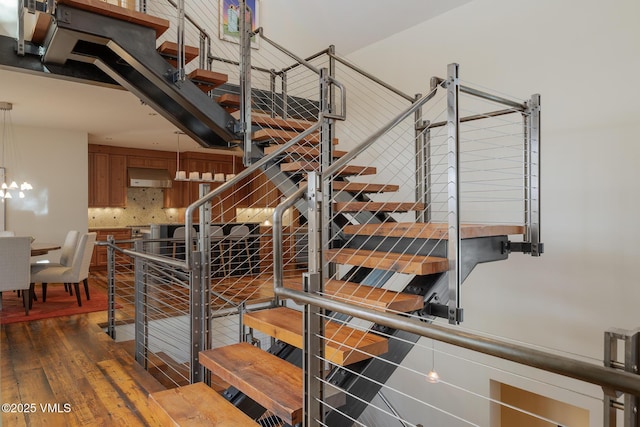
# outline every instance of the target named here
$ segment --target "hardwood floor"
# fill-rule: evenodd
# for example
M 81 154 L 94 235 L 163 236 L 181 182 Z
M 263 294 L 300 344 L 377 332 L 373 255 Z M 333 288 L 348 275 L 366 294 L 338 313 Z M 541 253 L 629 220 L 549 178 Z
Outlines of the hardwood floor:
M 114 343 L 97 324 L 106 320 L 106 311 L 86 314 L 4 325 L 0 329 L 0 399 L 3 404 L 2 425 L 11 426 L 152 426 L 161 425 L 159 420 L 149 407 L 147 397 L 149 393 L 165 389 L 158 381 L 136 364 L 124 346 Z

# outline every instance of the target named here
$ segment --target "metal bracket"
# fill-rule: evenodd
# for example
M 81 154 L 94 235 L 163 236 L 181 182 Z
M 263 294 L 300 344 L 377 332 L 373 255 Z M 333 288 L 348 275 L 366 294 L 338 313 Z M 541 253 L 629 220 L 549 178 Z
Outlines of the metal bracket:
M 516 242 L 508 241 L 502 245 L 502 253 L 520 252 L 526 254 L 536 252 L 540 254 L 544 253 L 544 243 Z
M 457 308 L 453 310 L 453 313 L 451 313 L 448 305 L 437 303 L 426 303 L 423 313 L 426 315 L 447 319 L 454 318 L 458 323 L 463 322 L 463 316 L 464 308 Z
M 640 329 L 632 331 L 617 329 L 612 329 L 605 332 L 604 351 L 604 365 L 616 369 L 639 375 L 640 353 Z M 618 425 L 617 420 L 617 411 L 623 411 L 624 427 L 638 427 L 640 424 L 640 414 L 637 412 L 640 405 L 640 396 L 636 396 L 621 393 L 616 390 L 604 389 L 604 427 L 614 427 Z M 624 362 L 617 361 L 618 353 L 618 341 L 624 342 Z M 618 399 L 623 396 L 623 402 Z

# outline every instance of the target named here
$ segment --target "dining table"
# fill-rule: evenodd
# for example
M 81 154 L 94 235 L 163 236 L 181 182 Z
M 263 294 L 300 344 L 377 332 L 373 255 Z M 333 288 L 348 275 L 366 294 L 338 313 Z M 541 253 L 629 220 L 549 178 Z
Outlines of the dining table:
M 31 256 L 38 256 L 45 255 L 49 252 L 54 250 L 61 249 L 61 247 L 59 244 L 51 243 L 47 243 L 33 242 L 31 245 Z

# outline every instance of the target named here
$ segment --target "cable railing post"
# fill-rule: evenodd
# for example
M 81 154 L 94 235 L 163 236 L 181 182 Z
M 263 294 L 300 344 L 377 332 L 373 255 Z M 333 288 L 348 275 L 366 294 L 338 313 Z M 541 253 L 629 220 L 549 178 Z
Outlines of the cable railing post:
M 282 111 L 281 116 L 284 120 L 288 118 L 288 102 L 289 104 L 288 97 L 288 77 L 287 79 L 288 74 L 284 71 L 281 75 L 282 97 Z
M 277 113 L 276 90 L 276 81 L 277 75 L 274 69 L 271 69 L 269 74 L 270 78 L 270 100 L 271 104 L 270 109 L 270 115 L 272 118 L 276 117 Z
M 199 362 L 199 353 L 203 349 L 203 333 L 202 306 L 202 287 L 201 283 L 202 279 L 202 253 L 198 251 L 193 254 L 192 263 L 190 274 L 189 311 L 190 315 L 189 328 L 191 332 L 190 342 L 190 383 L 200 382 L 204 377 L 204 369 Z M 185 245 L 190 245 L 191 243 L 185 240 Z
M 321 173 L 328 168 L 331 164 L 333 156 L 333 147 L 332 140 L 334 120 L 326 117 L 331 113 L 332 104 L 331 99 L 332 86 L 328 77 L 330 71 L 326 68 L 320 69 L 320 110 L 322 119 L 320 159 L 319 163 Z M 328 176 L 321 183 L 322 207 L 322 228 L 326 227 L 327 232 L 323 234 L 322 248 L 329 248 L 330 243 L 333 239 L 334 234 L 332 205 L 332 177 Z M 333 268 L 328 268 L 323 270 L 323 278 L 325 279 L 333 275 Z
M 416 211 L 416 221 L 425 223 L 430 222 L 430 193 L 431 189 L 430 180 L 431 167 L 430 163 L 431 159 L 430 150 L 430 136 L 429 121 L 422 120 L 422 107 L 414 112 L 415 136 L 415 199 L 417 203 L 423 203 L 426 209 Z M 415 94 L 415 100 L 418 101 L 422 96 L 422 94 Z
M 243 159 L 243 164 L 248 167 L 252 162 L 251 107 L 251 38 L 252 34 L 251 21 L 247 22 L 247 18 L 251 19 L 247 12 L 247 6 L 246 1 L 240 0 L 240 103 L 240 123 L 241 129 L 239 130 L 243 135 L 244 154 Z
M 450 324 L 459 324 L 462 320 L 462 312 L 460 300 L 461 271 L 460 224 L 460 173 L 459 166 L 460 132 L 459 95 L 460 91 L 459 64 L 448 64 L 447 93 L 448 139 L 448 186 L 448 235 L 447 256 L 449 265 L 448 276 L 449 295 L 448 308 L 448 319 Z
M 202 255 L 202 259 L 201 266 L 202 270 L 201 275 L 201 301 L 200 313 L 201 317 L 203 350 L 211 348 L 211 320 L 210 305 L 211 283 L 212 272 L 211 271 L 211 253 L 210 230 L 210 225 L 212 221 L 212 203 L 209 201 L 199 208 L 199 223 L 198 248 Z M 199 186 L 199 198 L 203 197 L 210 192 L 210 184 L 202 183 Z
M 145 278 L 145 271 L 146 261 L 140 257 L 136 257 L 134 263 L 134 281 L 135 291 L 134 303 L 135 307 L 134 322 L 135 348 L 135 360 L 146 369 L 148 369 L 148 359 L 147 355 L 148 347 L 148 323 L 147 300 L 147 284 Z M 140 253 L 143 252 L 143 240 L 137 240 L 134 244 L 135 251 Z
M 110 337 L 115 340 L 116 336 L 115 307 L 115 295 L 116 291 L 115 282 L 115 250 L 113 246 L 115 240 L 112 234 L 107 237 L 108 246 L 107 247 L 107 276 L 108 304 L 108 321 L 107 332 Z
M 17 48 L 16 53 L 20 56 L 25 56 L 25 32 L 24 28 L 25 10 L 25 5 L 24 0 L 18 0 L 17 17 L 17 36 L 18 34 L 17 43 Z
M 206 67 L 206 63 L 205 59 L 208 55 L 206 39 L 207 39 L 206 35 L 201 31 L 199 33 L 199 68 L 201 69 L 205 69 Z
M 323 309 L 315 305 L 305 303 L 303 316 L 304 322 L 304 346 L 303 369 L 305 426 L 313 426 L 320 425 L 323 420 L 323 410 L 320 402 L 324 401 L 322 380 L 323 375 L 324 345 L 323 341 L 324 333 Z M 308 199 L 309 265 L 309 271 L 303 274 L 303 289 L 305 293 L 317 294 L 323 292 L 322 221 L 322 175 L 314 171 L 308 174 Z
M 175 82 L 179 81 L 181 82 L 185 80 L 185 67 L 186 63 L 185 58 L 185 15 L 184 0 L 178 0 L 178 6 L 177 10 L 178 14 L 177 19 L 178 23 L 177 30 L 177 74 L 175 78 Z
M 525 135 L 525 169 L 524 173 L 525 183 L 525 221 L 526 227 L 525 236 L 525 242 L 531 243 L 531 256 L 540 256 L 543 252 L 543 247 L 541 241 L 540 210 L 540 132 L 541 125 L 540 104 L 540 95 L 535 93 L 526 104 L 527 108 L 525 115 L 526 130 Z

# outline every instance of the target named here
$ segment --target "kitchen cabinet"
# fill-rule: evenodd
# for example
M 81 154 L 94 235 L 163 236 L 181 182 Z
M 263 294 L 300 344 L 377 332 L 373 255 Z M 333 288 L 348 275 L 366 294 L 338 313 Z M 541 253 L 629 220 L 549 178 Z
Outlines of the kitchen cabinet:
M 262 171 L 257 171 L 252 174 L 248 190 L 249 198 L 249 206 L 254 207 L 277 207 L 280 201 L 282 194 L 277 188 Z
M 192 171 L 217 173 L 226 175 L 243 171 L 242 159 L 237 156 L 194 152 L 186 152 L 181 155 L 180 170 L 186 171 L 187 175 Z M 212 211 L 212 221 L 229 222 L 235 220 L 235 207 L 248 207 L 249 199 L 248 179 L 244 181 L 223 193 L 213 201 L 214 207 Z M 185 207 L 199 199 L 199 182 L 174 182 L 173 192 L 165 191 L 164 208 L 178 208 Z M 209 183 L 210 190 L 219 187 L 222 183 L 213 182 Z M 175 174 L 175 170 L 169 168 L 170 172 Z
M 113 228 L 103 228 L 89 229 L 90 232 L 95 231 L 97 234 L 96 241 L 107 241 L 108 235 L 113 235 L 116 241 L 129 240 L 131 239 L 131 228 L 123 228 L 115 227 Z M 96 245 L 93 252 L 90 267 L 91 270 L 103 270 L 107 268 L 107 246 Z M 130 260 L 129 257 L 116 253 L 116 262 L 119 266 L 124 263 L 129 264 Z M 123 248 L 130 248 L 131 244 L 120 244 L 119 246 Z
M 127 196 L 127 168 L 132 167 L 156 169 L 166 169 L 173 178 L 178 168 L 176 154 L 168 151 L 136 149 L 89 144 L 89 207 L 125 207 Z M 241 157 L 229 154 L 194 152 L 183 152 L 180 157 L 180 170 L 229 174 L 238 173 L 244 169 Z M 217 206 L 213 211 L 213 220 L 228 222 L 235 220 L 235 207 L 251 207 L 249 178 L 222 195 L 224 216 Z M 171 188 L 164 189 L 163 208 L 184 208 L 199 198 L 199 183 L 174 181 Z M 217 187 L 222 183 L 210 183 L 211 190 Z
M 88 152 L 89 160 L 88 164 L 89 168 L 89 181 L 88 185 L 89 193 L 88 201 L 89 207 L 122 207 L 126 206 L 126 157 L 119 155 L 111 155 L 107 153 L 95 152 Z

